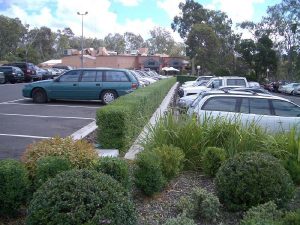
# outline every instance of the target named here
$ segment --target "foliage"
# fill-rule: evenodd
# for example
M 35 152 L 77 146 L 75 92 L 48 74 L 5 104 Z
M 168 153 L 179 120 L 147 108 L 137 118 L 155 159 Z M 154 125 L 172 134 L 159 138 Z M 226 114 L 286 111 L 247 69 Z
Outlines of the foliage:
M 166 221 L 163 225 L 196 225 L 196 223 L 191 219 L 187 217 L 185 216 L 187 215 L 179 215 L 175 218 L 171 218 Z
M 34 143 L 28 146 L 25 152 L 22 157 L 22 161 L 25 163 L 26 167 L 30 173 L 31 176 L 35 176 L 36 164 L 39 159 L 46 156 L 60 156 L 65 158 L 70 161 L 72 167 L 77 168 L 84 168 L 92 166 L 93 161 L 97 159 L 97 154 L 92 145 L 85 140 L 74 141 L 71 137 L 63 138 L 56 137 L 42 141 Z
M 150 52 L 153 53 L 164 54 L 162 53 L 169 54 L 171 49 L 174 47 L 175 43 L 171 33 L 164 28 L 160 27 L 156 27 L 149 31 L 151 36 L 147 41 L 149 49 Z
M 123 36 L 124 36 L 125 43 L 126 47 L 126 50 L 130 51 L 131 50 L 136 50 L 142 47 L 142 46 L 144 42 L 144 40 L 141 35 L 137 35 L 131 32 L 125 32 Z
M 117 148 L 123 153 L 127 150 L 134 140 L 144 127 L 155 110 L 161 103 L 166 94 L 175 82 L 174 78 L 162 80 L 142 89 L 139 89 L 127 95 L 122 96 L 112 103 L 104 107 L 97 111 L 96 120 L 98 127 L 97 139 L 103 148 Z
M 178 75 L 176 76 L 177 82 L 180 82 L 178 83 L 182 84 L 187 81 L 194 81 L 198 78 L 195 76 L 180 75 Z
M 182 197 L 179 202 L 178 207 L 180 211 L 187 215 L 189 215 L 195 218 L 201 218 L 207 221 L 216 221 L 219 215 L 220 205 L 219 199 L 216 196 L 202 188 L 195 188 L 190 197 Z
M 163 146 L 155 148 L 153 153 L 158 155 L 161 161 L 161 164 L 162 172 L 164 176 L 168 181 L 176 176 L 177 176 L 182 169 L 183 165 L 184 155 L 183 151 L 180 148 L 172 146 L 173 145 L 167 146 L 169 145 L 163 145 Z
M 18 161 L 10 159 L 0 160 L 0 215 L 12 216 L 15 215 L 21 204 L 25 202 L 29 183 L 28 179 L 27 172 L 23 164 Z
M 125 189 L 115 180 L 108 175 L 89 170 L 84 169 L 82 170 L 72 170 L 61 173 L 49 180 L 40 187 L 34 195 L 28 209 L 28 216 L 25 223 L 29 225 L 40 224 L 87 224 L 92 225 L 108 223 L 117 225 L 120 224 L 136 224 L 136 214 L 132 203 L 128 198 Z
M 300 223 L 300 210 L 298 209 L 297 211 L 289 212 L 286 213 L 283 219 L 283 225 L 299 225 Z
M 118 53 L 124 53 L 125 51 L 125 41 L 124 36 L 118 33 L 113 34 L 109 33 L 104 39 L 105 46 L 108 50 L 112 51 L 116 51 Z
M 292 179 L 295 185 L 299 185 L 300 183 L 300 162 L 298 162 L 295 158 L 291 157 L 290 158 L 284 161 L 284 166 L 291 176 Z
M 281 215 L 282 217 L 282 211 L 277 209 L 277 208 L 276 204 L 272 201 L 253 207 L 248 210 L 245 214 L 242 221 L 241 220 L 241 225 L 280 225 Z
M 217 192 L 221 202 L 230 210 L 245 210 L 253 206 L 265 203 L 269 201 L 273 201 L 280 206 L 282 206 L 293 197 L 294 186 L 289 174 L 279 162 L 277 159 L 265 153 L 253 152 L 246 152 L 237 155 L 229 159 L 221 166 L 216 175 L 216 184 Z
M 204 152 L 203 157 L 203 171 L 208 175 L 212 177 L 214 177 L 217 172 L 219 168 L 225 160 L 226 158 L 226 153 L 224 149 L 215 147 L 207 147 Z
M 71 165 L 69 161 L 65 159 L 60 156 L 45 156 L 47 157 L 40 158 L 36 163 L 36 174 L 34 178 L 35 183 L 35 187 L 37 188 L 39 187 L 49 179 L 54 177 L 58 174 L 64 171 L 71 169 Z
M 99 172 L 101 172 L 109 175 L 122 184 L 124 188 L 128 190 L 130 186 L 130 181 L 128 163 L 124 160 L 119 158 L 107 157 L 103 157 L 96 161 L 94 168 Z
M 142 152 L 138 154 L 136 161 L 136 166 L 134 174 L 135 182 L 136 186 L 142 190 L 146 195 L 150 196 L 155 194 L 156 193 L 161 191 L 164 187 L 166 183 L 166 180 L 163 174 L 162 169 L 162 165 L 161 158 L 153 151 L 142 151 Z

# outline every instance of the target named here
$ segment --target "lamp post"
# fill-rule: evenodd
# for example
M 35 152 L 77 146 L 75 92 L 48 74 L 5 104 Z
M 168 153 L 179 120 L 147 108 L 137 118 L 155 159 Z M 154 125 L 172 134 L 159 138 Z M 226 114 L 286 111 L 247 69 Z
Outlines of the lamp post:
M 199 76 L 200 75 L 200 71 L 201 67 L 199 64 L 197 67 L 197 75 Z
M 267 73 L 267 79 L 269 82 L 269 71 L 270 71 L 268 67 L 266 71 Z
M 81 44 L 81 68 L 83 68 L 83 16 L 88 14 L 87 10 L 85 13 L 82 13 L 78 12 L 76 13 L 82 17 L 82 29 Z

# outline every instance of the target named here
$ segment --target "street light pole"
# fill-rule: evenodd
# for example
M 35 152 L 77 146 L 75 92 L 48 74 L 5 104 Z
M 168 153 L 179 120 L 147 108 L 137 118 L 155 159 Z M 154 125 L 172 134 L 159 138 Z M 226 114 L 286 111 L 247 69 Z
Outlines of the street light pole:
M 82 13 L 78 12 L 76 13 L 82 17 L 82 29 L 81 44 L 81 68 L 83 68 L 83 16 L 88 14 L 87 10 L 85 13 Z

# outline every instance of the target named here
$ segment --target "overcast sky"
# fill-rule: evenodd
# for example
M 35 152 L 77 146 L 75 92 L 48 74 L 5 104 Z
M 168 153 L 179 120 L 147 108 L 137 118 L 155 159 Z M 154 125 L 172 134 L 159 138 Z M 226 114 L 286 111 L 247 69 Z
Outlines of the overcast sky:
M 122 33 L 129 31 L 137 34 L 141 34 L 144 39 L 149 38 L 149 31 L 156 26 L 160 26 L 172 31 L 170 25 L 175 15 L 179 13 L 178 5 L 183 0 L 0 0 L 0 14 L 10 17 L 19 17 L 23 23 L 30 24 L 31 28 L 44 26 L 48 27 L 55 31 L 69 26 L 77 36 L 81 35 L 81 16 L 77 16 L 77 12 L 83 12 L 87 11 L 88 15 L 84 16 L 84 36 L 91 37 L 103 38 L 109 33 Z M 265 13 L 268 6 L 278 4 L 282 0 L 195 0 L 206 8 L 224 11 L 236 23 L 246 20 L 259 21 Z M 180 41 L 179 34 L 173 33 L 175 40 Z

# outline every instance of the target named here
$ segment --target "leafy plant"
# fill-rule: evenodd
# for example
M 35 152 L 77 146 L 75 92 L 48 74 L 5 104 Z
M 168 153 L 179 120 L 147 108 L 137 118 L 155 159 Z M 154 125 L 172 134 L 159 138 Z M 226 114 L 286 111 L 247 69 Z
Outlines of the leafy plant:
M 172 218 L 167 220 L 165 224 L 164 222 L 164 225 L 196 225 L 196 224 L 193 220 L 189 218 L 184 215 L 179 215 L 175 218 Z
M 0 215 L 6 215 L 13 216 L 17 214 L 17 210 L 20 208 L 21 204 L 25 202 L 27 195 L 28 188 L 29 184 L 27 172 L 24 166 L 21 162 L 15 160 L 9 159 L 4 160 L 0 160 Z
M 54 177 L 59 173 L 71 169 L 71 165 L 69 161 L 67 159 L 57 156 L 47 156 L 42 158 L 37 161 L 36 174 L 34 178 L 35 183 L 35 187 L 37 188 L 39 187 L 49 179 Z
M 119 158 L 107 157 L 101 157 L 95 164 L 94 168 L 99 172 L 101 172 L 107 174 L 111 176 L 122 184 L 124 188 L 128 190 L 130 186 L 129 171 L 128 165 L 126 161 Z
M 298 211 L 288 212 L 286 213 L 283 219 L 283 225 L 299 225 L 300 223 L 300 209 L 296 210 Z
M 183 166 L 184 154 L 182 150 L 180 148 L 172 146 L 162 145 L 164 146 L 158 147 L 153 150 L 155 154 L 157 154 L 160 158 L 162 170 L 164 177 L 168 180 L 169 180 L 178 175 L 181 170 Z
M 244 152 L 229 159 L 221 166 L 216 175 L 216 188 L 221 202 L 230 210 L 245 210 L 253 206 L 265 203 L 269 201 L 274 201 L 277 205 L 282 206 L 293 197 L 294 186 L 290 176 L 288 173 L 276 158 L 269 155 L 270 154 L 255 152 Z
M 224 149 L 215 147 L 207 147 L 203 155 L 203 171 L 208 175 L 212 177 L 214 177 L 217 172 L 217 171 L 224 161 L 225 161 L 226 157 L 226 153 Z
M 39 159 L 48 156 L 60 156 L 65 158 L 70 161 L 72 167 L 77 168 L 83 168 L 90 167 L 94 161 L 98 158 L 97 154 L 92 144 L 88 143 L 86 140 L 82 140 L 74 141 L 71 137 L 63 138 L 57 137 L 56 137 L 42 141 L 34 143 L 28 146 L 25 152 L 22 157 L 22 161 L 23 161 L 31 176 L 34 177 L 36 170 L 36 164 Z
M 161 159 L 158 155 L 153 152 L 155 151 L 144 151 L 140 153 L 139 153 L 137 157 L 136 164 L 136 168 L 134 173 L 135 181 L 136 186 L 142 190 L 145 194 L 150 196 L 162 190 L 166 183 L 166 180 L 163 174 L 162 170 L 162 166 Z
M 62 172 L 42 185 L 34 194 L 28 209 L 28 215 L 25 223 L 29 225 L 40 224 L 87 224 L 91 225 L 104 224 L 110 224 L 121 225 L 126 224 L 131 225 L 136 224 L 136 215 L 133 203 L 129 200 L 126 190 L 114 179 L 108 175 L 91 170 L 81 169 L 83 170 L 73 170 Z
M 283 162 L 284 166 L 287 170 L 291 176 L 292 179 L 295 185 L 299 185 L 300 183 L 300 162 L 298 162 L 295 158 L 291 157 L 290 157 Z

